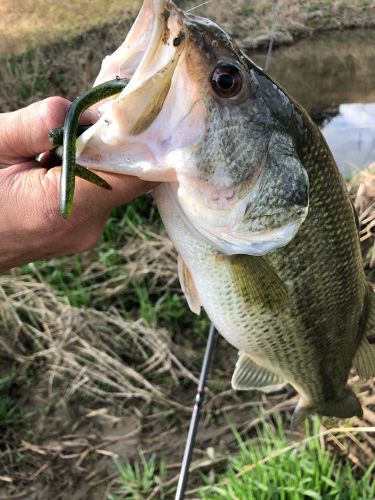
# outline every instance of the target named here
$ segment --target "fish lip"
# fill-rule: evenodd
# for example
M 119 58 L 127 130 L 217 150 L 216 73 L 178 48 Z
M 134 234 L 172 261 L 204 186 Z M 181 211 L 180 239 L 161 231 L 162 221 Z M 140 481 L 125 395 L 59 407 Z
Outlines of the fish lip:
M 175 48 L 181 47 L 186 38 L 186 34 L 187 30 L 185 25 L 186 17 L 185 13 L 180 9 L 170 0 L 144 0 L 140 10 L 123 43 L 110 55 L 104 58 L 101 69 L 94 83 L 94 86 L 117 77 L 129 79 L 128 92 L 134 87 L 134 78 L 152 57 L 152 52 L 162 44 L 167 45 L 168 43 Z M 170 40 L 168 22 L 172 14 L 177 18 L 181 28 L 176 36 Z M 135 63 L 128 65 L 135 58 Z
M 130 100 L 138 105 L 129 106 L 129 115 L 124 117 L 129 125 L 123 127 L 122 132 L 136 136 L 147 130 L 158 117 L 170 90 L 174 74 L 185 46 L 184 14 L 171 0 L 145 0 L 140 13 L 135 23 L 142 24 L 143 15 L 148 14 L 151 18 L 151 27 L 149 35 L 145 42 L 140 60 L 131 73 L 127 75 L 130 79 L 129 83 L 115 100 L 118 110 L 122 105 L 122 100 L 127 107 Z M 125 56 L 123 62 L 126 66 L 127 57 L 126 42 L 130 36 L 129 48 L 132 42 L 137 43 L 137 37 L 132 41 L 132 29 L 125 40 Z M 146 17 L 146 21 L 150 26 L 150 21 Z
M 77 139 L 77 162 L 88 167 L 93 166 L 90 147 L 96 139 L 114 148 L 126 142 L 131 146 L 134 137 L 143 141 L 142 134 L 148 130 L 156 121 L 170 92 L 172 80 L 188 39 L 184 13 L 171 0 L 145 0 L 135 21 L 121 46 L 113 53 L 104 59 L 94 86 L 118 77 L 129 79 L 129 83 L 118 95 L 101 102 L 99 109 L 100 117 L 98 122 Z M 96 167 L 111 171 L 114 163 L 106 165 L 104 161 L 100 165 L 96 163 Z M 141 172 L 136 169 L 125 173 L 141 176 Z M 150 147 L 150 156 L 154 156 Z

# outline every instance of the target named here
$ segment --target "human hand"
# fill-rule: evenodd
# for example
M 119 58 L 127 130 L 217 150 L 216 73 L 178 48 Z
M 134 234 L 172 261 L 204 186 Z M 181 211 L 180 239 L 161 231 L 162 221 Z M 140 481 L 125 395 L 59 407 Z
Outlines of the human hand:
M 101 172 L 100 176 L 106 180 L 112 187 L 111 191 L 104 190 L 77 177 L 72 216 L 68 220 L 64 220 L 59 213 L 59 195 L 60 167 L 55 167 L 48 169 L 34 159 L 38 155 L 54 148 L 48 141 L 48 133 L 51 128 L 62 126 L 70 104 L 68 100 L 58 97 L 52 97 L 13 112 L 0 114 L 0 271 L 5 271 L 15 266 L 41 259 L 85 251 L 93 247 L 99 238 L 112 208 L 128 202 L 153 188 L 155 184 L 133 177 Z M 97 118 L 95 111 L 89 110 L 83 116 L 82 123 L 93 123 Z

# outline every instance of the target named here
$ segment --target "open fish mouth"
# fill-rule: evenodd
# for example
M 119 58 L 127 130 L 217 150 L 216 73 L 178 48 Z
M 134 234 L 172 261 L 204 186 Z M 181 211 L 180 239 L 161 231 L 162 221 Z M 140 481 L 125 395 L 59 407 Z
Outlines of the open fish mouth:
M 176 65 L 179 59 L 174 57 L 179 54 L 176 49 L 181 43 L 184 37 L 183 28 L 182 12 L 171 2 L 163 0 L 146 0 L 124 42 L 111 56 L 107 56 L 103 61 L 102 66 L 94 85 L 110 80 L 116 76 L 127 78 L 131 78 L 131 82 L 128 86 L 126 93 L 132 91 L 149 78 L 166 66 L 170 64 L 173 58 Z
M 290 243 L 308 213 L 308 178 L 296 152 L 292 137 L 268 108 L 267 96 L 263 95 L 258 68 L 244 55 L 221 28 L 209 20 L 185 13 L 168 0 L 145 0 L 138 17 L 122 45 L 111 56 L 105 57 L 95 85 L 120 77 L 131 80 L 119 95 L 102 103 L 100 119 L 78 138 L 76 161 L 81 166 L 136 176 L 146 180 L 174 184 L 162 192 L 172 198 L 181 215 L 200 236 L 222 253 L 262 255 Z
M 184 14 L 172 2 L 163 0 L 146 0 L 135 22 L 122 45 L 112 54 L 103 60 L 102 66 L 94 85 L 97 85 L 115 78 L 128 78 L 130 82 L 119 95 L 104 102 L 100 107 L 101 118 L 77 140 L 77 162 L 84 166 L 133 175 L 150 180 L 175 180 L 174 168 L 169 166 L 166 157 L 168 153 L 176 148 L 176 138 L 171 136 L 180 129 L 180 136 L 186 139 L 187 135 L 181 127 L 181 122 L 185 120 L 192 107 L 192 96 L 183 96 L 179 85 L 174 84 L 179 90 L 171 91 L 172 81 L 178 79 L 175 74 L 186 44 L 186 30 L 184 24 Z

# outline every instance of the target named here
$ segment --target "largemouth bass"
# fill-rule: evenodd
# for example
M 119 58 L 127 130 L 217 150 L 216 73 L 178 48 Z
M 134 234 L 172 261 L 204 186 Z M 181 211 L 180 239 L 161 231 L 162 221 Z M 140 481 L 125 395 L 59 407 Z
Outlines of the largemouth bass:
M 341 417 L 361 416 L 360 402 L 347 384 L 350 369 L 354 366 L 362 377 L 375 376 L 375 354 L 369 339 L 375 332 L 375 299 L 363 273 L 355 213 L 344 184 L 323 136 L 304 110 L 287 92 L 242 52 L 225 31 L 209 20 L 182 11 L 170 0 L 146 0 L 123 45 L 104 60 L 95 85 L 117 77 L 130 79 L 130 83 L 117 97 L 107 100 L 101 107 L 101 118 L 77 140 L 77 164 L 162 182 L 155 192 L 156 202 L 168 233 L 179 254 L 178 268 L 181 285 L 191 309 L 198 314 L 202 306 L 221 334 L 240 351 L 232 380 L 235 390 L 271 390 L 289 382 L 301 396 L 293 416 L 294 425 L 311 413 Z

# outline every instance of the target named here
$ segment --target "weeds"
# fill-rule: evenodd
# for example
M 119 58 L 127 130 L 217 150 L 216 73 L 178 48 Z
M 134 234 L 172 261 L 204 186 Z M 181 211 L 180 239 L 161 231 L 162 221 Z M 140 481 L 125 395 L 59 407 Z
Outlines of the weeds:
M 101 433 L 109 421 L 117 430 L 121 417 L 107 415 L 115 402 L 124 409 L 125 431 L 115 430 L 123 438 L 129 427 L 127 405 L 133 402 L 144 436 L 146 431 L 157 436 L 152 444 L 161 453 L 168 444 L 171 456 L 182 441 L 186 415 L 185 400 L 189 401 L 188 382 L 196 382 L 191 370 L 200 361 L 199 338 L 207 333 L 207 318 L 196 318 L 188 309 L 180 292 L 176 272 L 176 254 L 162 230 L 151 198 L 142 198 L 131 205 L 113 210 L 97 249 L 83 255 L 30 264 L 0 277 L 0 357 L 3 367 L 0 380 L 0 429 L 3 433 L 0 480 L 11 486 L 3 497 L 42 495 L 46 497 L 60 496 L 63 485 L 67 485 L 66 496 L 77 489 L 77 483 L 94 483 L 96 472 L 104 469 L 98 458 L 115 440 L 112 434 L 103 439 Z M 104 2 L 72 2 L 69 10 L 51 1 L 4 1 L 0 7 L 0 50 L 1 112 L 15 109 L 49 95 L 58 94 L 71 99 L 92 85 L 103 57 L 117 47 L 130 27 L 133 12 L 113 3 L 109 6 Z M 333 493 L 338 485 L 354 497 L 361 487 L 370 499 L 374 496 L 369 473 L 357 481 L 348 464 L 334 458 L 314 440 L 293 450 L 283 451 L 287 445 L 285 434 L 265 429 L 255 441 L 239 441 L 241 456 L 230 460 L 228 469 L 217 476 L 217 485 L 213 485 L 207 473 L 198 479 L 207 485 L 203 498 L 246 497 L 248 488 L 256 494 L 270 484 L 275 493 L 278 484 L 284 497 L 294 488 L 307 497 L 316 488 Z M 218 10 L 216 1 L 196 13 L 215 18 L 247 46 L 268 42 L 275 1 L 258 2 L 251 9 L 245 1 L 231 2 L 224 0 Z M 123 465 L 118 458 L 119 489 L 110 493 L 110 498 L 142 498 L 166 480 L 166 465 L 151 454 Z M 309 20 L 302 1 L 295 1 L 283 10 L 280 22 L 284 31 L 297 36 L 308 32 L 317 17 Z M 370 19 L 368 6 L 338 21 L 343 27 Z M 226 390 L 231 412 L 238 413 L 242 405 L 240 397 Z M 223 396 L 217 395 L 215 426 L 223 414 Z M 221 367 L 220 378 L 211 387 L 221 387 L 231 376 Z M 331 10 L 332 4 L 358 7 L 359 2 L 326 2 L 322 9 Z M 102 410 L 99 430 L 91 423 L 92 415 Z M 23 394 L 32 397 L 32 418 L 25 418 L 31 413 Z M 18 379 L 14 366 L 22 366 L 22 385 Z M 260 464 L 249 472 L 242 473 L 249 462 Z M 152 409 L 149 416 L 139 410 L 142 404 Z M 248 407 L 241 421 L 247 425 L 249 417 Z M 83 419 L 86 426 L 83 431 L 77 430 Z M 161 437 L 159 425 L 168 430 Z M 91 490 L 80 497 L 92 498 Z M 84 7 L 90 3 L 90 16 Z M 273 458 L 274 448 L 281 453 Z M 180 385 L 179 394 L 172 392 Z M 95 408 L 89 412 L 85 405 Z
M 14 428 L 24 420 L 24 412 L 21 401 L 17 397 L 18 388 L 15 382 L 16 376 L 16 370 L 14 366 L 9 374 L 1 378 L 0 379 L 0 431 L 4 431 L 11 424 Z
M 201 477 L 209 486 L 201 490 L 200 498 L 213 500 L 226 499 L 250 500 L 255 498 L 261 500 L 300 500 L 309 498 L 319 500 L 330 498 L 344 500 L 364 499 L 374 498 L 375 494 L 374 463 L 359 480 L 348 462 L 342 461 L 322 446 L 319 431 L 319 419 L 314 419 L 312 434 L 306 424 L 306 438 L 291 445 L 286 436 L 280 420 L 275 429 L 268 424 L 263 425 L 263 429 L 257 431 L 257 438 L 244 443 L 237 431 L 234 431 L 240 451 L 240 456 L 230 458 L 227 470 L 217 478 L 217 484 L 211 484 L 207 476 Z
M 356 476 L 356 472 L 349 464 L 330 452 L 324 439 L 327 433 L 322 430 L 318 418 L 314 418 L 312 426 L 306 423 L 304 437 L 293 435 L 287 436 L 280 419 L 276 417 L 276 426 L 264 421 L 257 429 L 256 436 L 248 440 L 244 440 L 236 429 L 232 429 L 238 448 L 237 452 L 223 458 L 228 462 L 224 468 L 221 465 L 219 474 L 215 474 L 215 463 L 222 464 L 222 459 L 214 458 L 213 451 L 209 453 L 213 459 L 211 467 L 204 461 L 206 472 L 201 472 L 192 479 L 192 483 L 204 483 L 200 487 L 187 491 L 187 498 L 199 498 L 206 500 L 232 499 L 237 500 L 302 500 L 309 499 L 324 500 L 330 498 L 338 500 L 366 500 L 375 496 L 375 460 L 360 479 Z M 119 500 L 127 498 L 154 498 L 156 492 L 163 498 L 167 491 L 171 498 L 176 489 L 176 482 L 167 481 L 165 464 L 162 460 L 157 466 L 154 454 L 147 459 L 141 454 L 140 461 L 134 464 L 123 464 L 116 462 L 118 476 L 110 486 L 109 500 Z
M 130 464 L 122 464 L 116 460 L 115 465 L 119 476 L 117 480 L 113 482 L 112 488 L 117 492 L 108 494 L 108 500 L 117 500 L 129 498 L 136 500 L 142 500 L 159 484 L 165 480 L 166 476 L 166 466 L 164 461 L 158 461 L 154 453 L 147 459 L 143 453 L 140 453 L 140 460 L 132 465 Z M 162 492 L 160 499 L 166 498 Z M 119 486 L 114 487 L 118 482 Z

